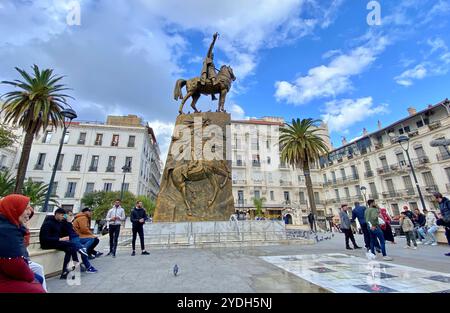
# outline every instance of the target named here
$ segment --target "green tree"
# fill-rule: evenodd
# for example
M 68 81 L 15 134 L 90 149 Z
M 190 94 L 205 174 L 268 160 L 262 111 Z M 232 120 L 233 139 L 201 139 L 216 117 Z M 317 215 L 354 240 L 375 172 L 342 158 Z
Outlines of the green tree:
M 120 199 L 120 191 L 115 192 L 109 191 L 94 191 L 94 192 L 87 194 L 83 197 L 81 201 L 83 205 L 92 209 L 93 211 L 93 220 L 100 220 L 105 218 L 109 209 L 111 209 L 116 199 Z M 133 193 L 126 191 L 123 198 L 122 202 L 122 206 L 125 210 L 126 215 L 130 216 L 131 211 L 134 207 L 136 202 L 136 198 Z
M 4 197 L 9 194 L 13 193 L 15 184 L 15 180 L 8 171 L 0 171 L 0 197 Z
M 153 216 L 156 205 L 155 201 L 148 197 L 141 195 L 142 196 L 137 196 L 137 201 L 142 201 L 143 203 L 144 208 L 145 208 L 147 213 L 149 216 Z
M 266 200 L 263 196 L 263 198 L 253 198 L 253 204 L 256 209 L 255 211 L 255 215 L 258 217 L 263 217 L 264 215 L 262 209 L 263 205 Z
M 56 128 L 61 125 L 64 119 L 61 113 L 67 104 L 67 100 L 70 96 L 60 93 L 68 89 L 64 85 L 59 83 L 63 76 L 54 75 L 52 69 L 46 69 L 42 71 L 35 64 L 31 75 L 24 70 L 15 67 L 24 80 L 5 81 L 1 83 L 10 85 L 18 89 L 7 93 L 2 96 L 5 100 L 2 110 L 5 114 L 4 122 L 13 124 L 21 127 L 25 133 L 14 192 L 21 194 L 27 169 L 30 153 L 34 137 L 37 136 L 40 130 L 44 131 L 50 124 Z
M 9 128 L 4 125 L 1 125 L 0 123 L 0 148 L 5 148 L 10 146 L 15 142 L 16 142 L 18 138 Z
M 311 210 L 311 211 L 317 217 L 317 212 L 316 207 L 312 183 L 310 173 L 310 163 L 314 162 L 322 155 L 328 153 L 328 147 L 323 138 L 318 133 L 323 130 L 318 126 L 319 120 L 309 119 L 293 119 L 291 124 L 286 123 L 283 127 L 280 128 L 280 136 L 279 143 L 281 147 L 281 160 L 294 167 L 302 168 L 304 173 L 306 186 Z
M 44 204 L 46 195 L 47 194 L 49 185 L 42 182 L 33 182 L 30 178 L 23 184 L 23 195 L 24 195 L 30 198 L 30 203 L 33 208 L 40 207 Z M 56 200 L 57 196 L 51 195 L 49 202 L 55 205 L 59 205 L 58 201 Z

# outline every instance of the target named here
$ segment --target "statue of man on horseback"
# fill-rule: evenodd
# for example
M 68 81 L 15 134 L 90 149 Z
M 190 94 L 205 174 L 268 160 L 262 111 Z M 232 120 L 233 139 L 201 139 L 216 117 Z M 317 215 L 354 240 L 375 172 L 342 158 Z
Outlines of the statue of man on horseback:
M 209 48 L 206 56 L 204 60 L 200 77 L 196 77 L 188 80 L 181 79 L 177 80 L 174 90 L 174 99 L 177 100 L 182 99 L 182 100 L 179 110 L 179 114 L 183 114 L 183 108 L 186 101 L 191 97 L 192 97 L 191 107 L 193 108 L 195 113 L 201 112 L 196 108 L 196 104 L 201 95 L 211 95 L 212 100 L 217 100 L 215 94 L 219 93 L 220 97 L 217 112 L 225 112 L 224 105 L 226 96 L 231 87 L 232 83 L 236 78 L 231 67 L 224 65 L 221 67 L 218 73 L 216 73 L 216 69 L 214 63 L 214 55 L 213 51 L 215 43 L 218 37 L 217 31 L 213 36 L 213 40 Z M 186 85 L 187 94 L 183 98 L 182 89 Z

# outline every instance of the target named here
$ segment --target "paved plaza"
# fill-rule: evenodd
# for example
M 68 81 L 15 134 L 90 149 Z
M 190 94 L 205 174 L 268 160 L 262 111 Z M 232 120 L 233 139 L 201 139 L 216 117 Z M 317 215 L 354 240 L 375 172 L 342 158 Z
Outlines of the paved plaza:
M 419 246 L 418 250 L 404 249 L 405 238 L 397 238 L 397 245 L 387 244 L 388 254 L 394 258 L 394 262 L 370 262 L 365 256 L 365 250 L 345 250 L 343 234 L 338 234 L 331 240 L 323 241 L 313 245 L 292 245 L 246 246 L 231 248 L 210 248 L 196 249 L 184 248 L 151 250 L 150 256 L 130 256 L 131 248 L 122 246 L 115 259 L 103 256 L 92 263 L 100 272 L 96 274 L 81 273 L 80 280 L 70 284 L 56 277 L 48 280 L 49 292 L 101 292 L 105 293 L 118 292 L 207 293 L 205 292 L 232 293 L 279 292 L 284 293 L 331 292 L 447 292 L 450 288 L 450 258 L 443 254 L 450 251 L 449 246 Z M 179 276 L 173 276 L 173 268 L 176 263 L 180 269 Z M 362 244 L 363 240 L 361 236 L 357 236 L 357 241 Z M 107 252 L 104 247 L 106 242 L 102 240 L 103 251 Z

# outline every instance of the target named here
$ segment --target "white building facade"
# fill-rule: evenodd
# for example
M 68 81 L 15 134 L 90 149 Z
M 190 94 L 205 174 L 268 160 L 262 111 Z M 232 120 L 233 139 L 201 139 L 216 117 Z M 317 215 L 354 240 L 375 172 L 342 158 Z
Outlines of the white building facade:
M 327 157 L 321 158 L 320 165 L 323 178 L 327 210 L 337 213 L 342 203 L 352 206 L 355 201 L 363 202 L 364 198 L 369 199 L 375 199 L 380 206 L 387 208 L 391 215 L 398 215 L 404 205 L 412 209 L 418 208 L 423 209 L 406 153 L 396 140 L 401 135 L 409 136 L 409 153 L 425 203 L 426 208 L 438 208 L 431 193 L 437 191 L 447 195 L 450 191 L 450 152 L 448 147 L 430 147 L 431 141 L 438 139 L 450 139 L 450 109 L 449 102 L 444 101 L 419 112 L 413 108 L 409 108 L 407 117 L 384 128 L 379 125 L 379 130 L 369 134 L 365 133 L 360 139 L 356 140 L 330 152 Z M 361 191 L 361 187 L 365 187 L 366 195 Z
M 63 208 L 77 211 L 82 207 L 81 200 L 85 194 L 94 191 L 121 191 L 123 182 L 124 191 L 129 191 L 136 195 L 144 195 L 155 199 L 158 193 L 161 175 L 160 151 L 152 128 L 142 122 L 140 118 L 130 115 L 126 117 L 108 117 L 107 123 L 93 122 L 72 122 L 64 139 L 64 143 L 57 169 L 55 180 L 52 191 Z M 54 129 L 50 127 L 45 133 L 41 133 L 34 141 L 30 155 L 26 179 L 49 183 L 62 135 L 63 128 Z M 16 172 L 22 150 L 18 147 L 14 154 L 14 162 L 9 161 L 8 166 L 14 165 L 11 172 Z M 126 173 L 121 169 L 126 165 L 131 169 Z

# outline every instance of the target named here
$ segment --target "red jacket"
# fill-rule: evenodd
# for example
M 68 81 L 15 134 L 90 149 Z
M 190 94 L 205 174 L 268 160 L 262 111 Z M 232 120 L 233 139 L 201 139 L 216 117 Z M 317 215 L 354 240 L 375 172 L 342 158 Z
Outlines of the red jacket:
M 26 262 L 22 257 L 18 257 L 14 258 L 0 258 L 0 293 L 45 293 L 45 292 L 42 286 L 39 282 L 35 281 L 35 277 L 33 273 Z

